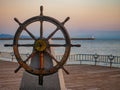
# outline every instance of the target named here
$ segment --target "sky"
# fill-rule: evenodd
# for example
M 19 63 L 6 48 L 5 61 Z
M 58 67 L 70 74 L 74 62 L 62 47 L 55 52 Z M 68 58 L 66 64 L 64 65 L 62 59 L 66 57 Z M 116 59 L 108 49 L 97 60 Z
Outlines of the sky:
M 65 26 L 72 37 L 89 37 L 93 35 L 96 37 L 101 38 L 120 39 L 120 0 L 0 0 L 0 33 L 13 34 L 11 35 L 15 34 L 16 31 L 18 27 L 18 25 L 14 20 L 13 21 L 14 17 L 18 18 L 20 22 L 23 22 L 31 17 L 39 15 L 40 13 L 39 7 L 42 5 L 44 6 L 44 15 L 53 17 L 60 21 L 60 22 L 64 21 L 65 18 L 69 16 L 70 18 L 70 19 L 65 25 Z

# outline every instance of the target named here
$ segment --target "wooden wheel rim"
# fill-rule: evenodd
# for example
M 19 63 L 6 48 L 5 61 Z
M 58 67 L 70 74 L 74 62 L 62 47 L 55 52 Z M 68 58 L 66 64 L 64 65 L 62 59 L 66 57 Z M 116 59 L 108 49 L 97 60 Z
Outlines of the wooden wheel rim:
M 13 46 L 14 44 L 13 48 L 15 56 L 19 64 L 28 72 L 35 75 L 49 75 L 54 73 L 58 71 L 58 69 L 60 69 L 66 62 L 70 52 L 71 46 L 70 46 L 71 44 L 69 35 L 66 29 L 62 23 L 61 23 L 57 20 L 51 17 L 45 16 L 37 16 L 33 17 L 27 20 L 22 24 L 20 25 L 16 32 L 16 33 L 14 37 Z M 34 22 L 35 22 L 37 21 L 46 21 L 51 23 L 55 25 L 60 28 L 61 32 L 62 32 L 65 39 L 65 41 L 67 45 L 65 48 L 65 51 L 63 56 L 59 63 L 49 70 L 49 71 L 44 69 L 44 70 L 41 71 L 36 69 L 31 68 L 30 66 L 25 63 L 24 62 L 20 55 L 18 48 L 18 42 L 20 35 L 25 28 L 30 24 Z

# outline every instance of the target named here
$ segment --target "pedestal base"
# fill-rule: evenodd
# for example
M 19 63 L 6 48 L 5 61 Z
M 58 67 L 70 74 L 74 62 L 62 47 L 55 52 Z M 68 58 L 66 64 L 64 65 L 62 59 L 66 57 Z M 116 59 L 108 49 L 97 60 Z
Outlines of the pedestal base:
M 25 71 L 23 74 L 23 77 L 21 83 L 20 90 L 61 90 L 60 85 L 58 74 L 59 73 L 57 73 L 47 76 L 42 77 L 44 78 L 43 86 L 42 86 L 38 84 L 39 80 L 38 76 L 32 75 Z
M 42 87 L 40 84 L 39 86 L 39 77 L 35 75 L 33 75 L 25 71 L 24 70 L 22 81 L 21 79 L 21 83 L 20 90 L 66 90 L 64 81 L 63 74 L 61 70 L 58 70 L 60 71 L 51 75 L 45 76 L 43 78 L 43 83 Z M 44 69 L 48 69 L 53 67 L 54 63 L 55 63 L 54 60 L 45 53 L 44 54 Z M 40 67 L 39 63 L 40 65 L 40 59 L 39 54 L 36 54 L 31 60 L 30 66 L 33 68 L 38 68 Z M 50 49 L 52 55 L 53 55 L 55 56 L 53 48 Z

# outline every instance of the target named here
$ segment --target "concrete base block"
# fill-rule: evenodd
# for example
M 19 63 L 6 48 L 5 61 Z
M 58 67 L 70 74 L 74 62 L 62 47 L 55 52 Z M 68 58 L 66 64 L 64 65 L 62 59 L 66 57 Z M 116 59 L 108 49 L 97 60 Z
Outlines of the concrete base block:
M 43 86 L 39 85 L 38 81 L 39 83 L 39 79 L 38 76 L 30 74 L 29 73 L 25 71 L 23 74 L 23 77 L 21 81 L 20 90 L 61 90 L 60 85 L 59 78 L 58 77 L 58 73 L 53 74 L 48 76 L 45 76 L 43 77 L 44 81 L 43 82 Z
M 43 85 L 39 85 L 39 76 L 33 75 L 25 71 L 24 71 L 22 80 L 21 81 L 20 90 L 66 90 L 64 81 L 63 74 L 61 70 L 58 70 L 60 71 L 51 75 L 45 76 L 43 78 Z M 48 70 L 53 67 L 55 63 L 54 60 L 45 53 L 44 54 L 44 69 Z M 33 68 L 38 68 L 39 70 L 40 66 L 40 62 L 39 53 L 35 55 L 31 60 L 30 66 Z M 51 48 L 51 54 L 55 56 L 53 48 Z

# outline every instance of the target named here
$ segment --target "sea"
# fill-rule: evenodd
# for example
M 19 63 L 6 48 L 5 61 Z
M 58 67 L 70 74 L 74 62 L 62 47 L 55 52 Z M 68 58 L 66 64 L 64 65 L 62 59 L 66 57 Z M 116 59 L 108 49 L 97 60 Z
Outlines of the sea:
M 120 40 L 99 40 L 95 39 L 97 40 L 72 40 L 71 43 L 74 44 L 79 44 L 82 46 L 80 47 L 71 47 L 71 51 L 70 54 L 96 54 L 96 53 L 100 55 L 111 55 L 111 54 L 115 56 L 120 56 Z M 13 52 L 13 47 L 4 47 L 5 44 L 13 44 L 13 40 L 0 40 L 0 52 Z M 24 54 L 28 54 L 32 52 L 33 48 L 31 47 L 19 47 L 19 49 L 20 53 Z M 63 47 L 55 47 L 54 50 L 56 55 L 62 55 L 64 52 L 65 48 Z M 32 40 L 20 40 L 19 43 L 22 44 L 32 44 L 35 42 Z M 56 44 L 63 44 L 66 43 L 62 40 L 53 40 L 53 43 Z

